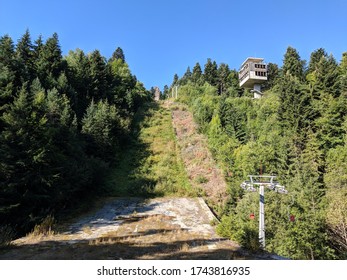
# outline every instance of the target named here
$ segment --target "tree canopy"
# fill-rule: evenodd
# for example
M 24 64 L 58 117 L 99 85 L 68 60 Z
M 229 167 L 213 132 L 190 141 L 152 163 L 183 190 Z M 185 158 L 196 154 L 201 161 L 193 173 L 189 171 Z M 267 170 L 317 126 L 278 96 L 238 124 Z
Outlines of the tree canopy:
M 222 63 L 218 65 L 212 59 L 208 59 L 202 72 L 199 63 L 194 66 L 191 79 L 175 77 L 175 84 L 179 84 L 179 100 L 189 105 L 201 130 L 208 138 L 209 146 L 217 162 L 224 170 L 229 187 L 230 201 L 225 207 L 218 229 L 220 234 L 238 241 L 247 248 L 257 250 L 259 246 L 256 219 L 249 219 L 250 213 L 257 215 L 257 204 L 258 194 L 244 192 L 240 187 L 240 183 L 246 179 L 248 174 L 276 174 L 281 184 L 285 185 L 289 195 L 281 195 L 268 191 L 266 195 L 266 250 L 294 259 L 345 259 L 347 255 L 346 224 L 347 215 L 345 209 L 347 204 L 346 189 L 347 170 L 346 166 L 347 98 L 346 76 L 347 70 L 347 56 L 344 52 L 340 64 L 322 48 L 312 51 L 307 69 L 296 48 L 288 47 L 284 55 L 282 67 L 268 62 L 268 80 L 261 86 L 265 96 L 260 99 L 253 99 L 250 93 L 240 88 L 236 70 L 230 70 L 227 64 Z
M 129 135 L 132 121 L 136 112 L 143 102 L 149 100 L 149 93 L 131 72 L 126 62 L 122 49 L 117 48 L 110 60 L 105 59 L 97 49 L 88 55 L 79 49 L 69 52 L 67 56 L 63 57 L 57 33 L 45 41 L 40 36 L 33 44 L 28 29 L 15 45 L 8 35 L 0 37 L 0 212 L 1 226 L 6 225 L 14 228 L 19 235 L 31 230 L 33 226 L 49 215 L 58 215 L 80 199 L 98 191 L 108 167 L 117 163 L 117 158 Z

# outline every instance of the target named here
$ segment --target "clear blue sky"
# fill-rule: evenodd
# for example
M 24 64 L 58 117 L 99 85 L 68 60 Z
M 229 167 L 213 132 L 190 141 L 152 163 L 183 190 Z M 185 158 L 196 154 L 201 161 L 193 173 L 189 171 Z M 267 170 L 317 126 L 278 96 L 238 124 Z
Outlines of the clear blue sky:
M 46 39 L 56 32 L 58 33 L 63 53 L 79 48 L 87 52 L 99 49 L 104 56 L 109 58 L 118 45 L 123 49 L 128 63 L 132 71 L 147 88 L 157 85 L 161 88 L 166 84 L 171 84 L 173 74 L 183 75 L 189 65 L 193 67 L 197 61 L 203 66 L 208 58 L 229 64 L 232 69 L 237 69 L 244 59 L 249 56 L 265 57 L 266 61 L 281 64 L 286 49 L 289 45 L 297 49 L 303 59 L 308 60 L 311 52 L 322 47 L 339 61 L 343 52 L 347 51 L 347 0 L 292 0 L 288 1 L 274 0 L 213 0 L 209 1 L 205 0 L 101 0 L 32 0 L 28 1 L 10 0 L 0 0 L 0 37 L 8 33 L 16 43 L 28 27 L 34 41 L 40 33 Z

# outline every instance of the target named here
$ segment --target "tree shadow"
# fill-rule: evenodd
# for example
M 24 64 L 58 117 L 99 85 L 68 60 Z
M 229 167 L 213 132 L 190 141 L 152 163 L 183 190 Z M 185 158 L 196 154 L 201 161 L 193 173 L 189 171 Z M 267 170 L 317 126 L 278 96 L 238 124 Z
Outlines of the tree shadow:
M 118 158 L 114 167 L 110 171 L 105 181 L 104 193 L 108 195 L 117 196 L 148 197 L 161 196 L 155 190 L 155 188 L 157 181 L 147 177 L 142 170 L 143 164 L 152 154 L 151 150 L 149 148 L 149 144 L 142 141 L 140 137 L 141 130 L 144 126 L 148 125 L 145 120 L 153 116 L 155 112 L 160 109 L 158 103 L 152 102 L 148 102 L 141 107 L 134 117 L 132 125 L 132 132 L 129 137 L 128 141 L 125 145 Z
M 26 245 L 16 246 L 6 250 L 0 250 L 0 259 L 5 260 L 102 260 L 117 260 L 121 259 L 136 260 L 146 259 L 161 260 L 174 260 L 187 259 L 191 260 L 206 259 L 226 260 L 265 259 L 272 259 L 268 256 L 264 255 L 252 255 L 239 248 L 230 248 L 200 249 L 219 241 L 219 239 L 200 239 L 200 238 L 170 242 L 156 242 L 149 244 L 145 244 L 137 243 L 132 241 L 133 236 L 121 236 L 123 237 L 105 238 L 91 241 L 81 240 L 74 240 L 74 242 L 45 241 L 34 245 Z M 142 235 L 151 235 L 155 229 L 140 233 Z
M 84 215 L 84 217 L 79 217 L 77 222 L 72 223 L 67 229 L 63 230 L 64 234 L 74 234 L 83 231 L 87 228 L 91 228 L 95 230 L 107 226 L 111 226 L 134 223 L 151 216 L 145 213 L 154 209 L 160 203 L 153 203 L 147 204 L 147 198 L 131 197 L 121 198 L 114 198 L 109 202 L 104 203 L 102 207 L 96 211 L 92 211 Z

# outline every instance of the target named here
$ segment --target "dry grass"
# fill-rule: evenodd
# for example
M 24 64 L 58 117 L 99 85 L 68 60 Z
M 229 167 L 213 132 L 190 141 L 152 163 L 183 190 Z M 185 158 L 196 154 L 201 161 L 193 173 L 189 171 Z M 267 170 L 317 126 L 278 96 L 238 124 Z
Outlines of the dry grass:
M 41 225 L 37 227 L 31 238 L 20 240 L 14 243 L 14 248 L 4 254 L 0 254 L 0 259 L 140 259 L 235 259 L 254 258 L 241 250 L 238 245 L 229 240 L 219 238 L 212 229 L 204 230 L 209 226 L 210 218 L 205 221 L 199 221 L 204 212 L 201 207 L 194 214 L 186 224 L 184 220 L 189 216 L 189 201 L 185 205 L 181 205 L 176 209 L 186 208 L 188 212 L 181 213 L 181 218 L 167 214 L 150 214 L 143 212 L 139 213 L 135 212 L 114 218 L 117 227 L 96 233 L 94 224 L 90 223 L 82 224 L 76 232 L 64 232 L 64 227 L 59 228 L 61 233 L 55 235 L 52 229 L 53 219 L 48 219 Z M 130 168 L 138 151 L 132 151 L 132 156 L 125 158 L 122 170 L 114 176 L 114 182 L 124 184 L 124 194 L 129 185 L 136 183 L 138 178 L 132 178 L 128 173 L 128 168 L 143 179 L 154 182 L 153 193 L 167 196 L 188 195 L 206 196 L 212 205 L 224 204 L 224 194 L 226 187 L 222 177 L 206 147 L 205 139 L 197 133 L 197 129 L 190 113 L 180 104 L 171 114 L 169 110 L 160 108 L 152 112 L 139 133 L 140 142 L 148 148 L 146 156 L 134 168 Z M 95 209 L 107 203 L 106 199 L 95 204 Z M 160 205 L 170 198 L 166 198 L 155 202 Z M 166 209 L 167 213 L 172 213 L 174 209 Z M 174 128 L 170 125 L 173 117 Z
M 182 157 L 192 186 L 197 190 L 203 190 L 206 197 L 206 201 L 210 202 L 209 206 L 214 209 L 216 213 L 222 212 L 222 210 L 227 200 L 227 185 L 223 176 L 207 147 L 208 147 L 207 142 L 204 136 L 198 133 L 198 128 L 194 121 L 192 114 L 187 109 L 185 105 L 166 102 L 165 106 L 172 110 L 173 125 L 176 133 L 177 141 L 180 147 Z
M 229 240 L 220 239 L 212 231 L 202 232 L 193 228 L 183 228 L 178 220 L 185 217 L 179 218 L 175 216 L 160 214 L 146 214 L 146 212 L 139 212 L 133 211 L 130 215 L 116 216 L 115 220 L 121 222 L 119 226 L 114 230 L 110 230 L 96 237 L 93 226 L 86 225 L 82 226 L 80 232 L 70 233 L 63 233 L 46 236 L 37 237 L 36 239 L 28 238 L 16 242 L 11 250 L 0 258 L 11 259 L 197 259 L 201 258 L 224 259 L 244 258 L 239 251 L 239 247 Z M 165 201 L 166 199 L 155 200 L 155 205 L 159 201 Z M 167 208 L 167 211 L 171 213 L 174 209 Z M 211 244 L 215 245 L 212 251 Z

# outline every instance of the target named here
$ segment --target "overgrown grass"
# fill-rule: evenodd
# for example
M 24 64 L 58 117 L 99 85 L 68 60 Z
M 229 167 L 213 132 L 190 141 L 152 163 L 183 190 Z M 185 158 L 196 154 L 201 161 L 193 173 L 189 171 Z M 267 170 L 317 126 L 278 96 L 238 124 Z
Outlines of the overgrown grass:
M 191 196 L 195 194 L 189 182 L 180 154 L 171 120 L 171 112 L 156 103 L 149 103 L 144 105 L 135 117 L 134 130 L 133 136 L 126 150 L 124 150 L 117 166 L 111 173 L 107 181 L 107 191 L 110 195 L 119 196 L 144 196 L 148 197 L 159 196 Z

